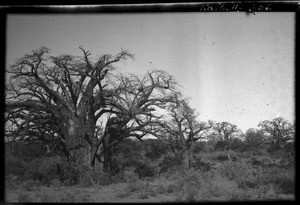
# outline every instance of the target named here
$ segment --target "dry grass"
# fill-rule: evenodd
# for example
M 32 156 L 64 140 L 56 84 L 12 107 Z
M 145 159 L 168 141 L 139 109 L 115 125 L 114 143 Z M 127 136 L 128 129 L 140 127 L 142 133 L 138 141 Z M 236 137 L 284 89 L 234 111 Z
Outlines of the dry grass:
M 32 173 L 27 173 L 34 168 L 27 170 L 23 168 L 29 165 L 23 162 L 18 167 L 9 166 L 10 173 L 19 173 L 19 175 L 7 174 L 5 180 L 6 184 L 8 202 L 97 202 L 101 201 L 114 202 L 123 201 L 134 202 L 140 201 L 144 202 L 159 201 L 193 202 L 214 201 L 238 201 L 261 200 L 293 199 L 295 192 L 295 170 L 290 166 L 282 167 L 284 160 L 274 160 L 268 156 L 257 156 L 250 158 L 231 152 L 231 159 L 226 158 L 227 154 L 224 152 L 216 152 L 214 153 L 205 153 L 201 155 L 203 159 L 214 162 L 214 168 L 209 170 L 204 170 L 197 168 L 185 171 L 175 163 L 173 171 L 168 171 L 158 174 L 152 178 L 141 180 L 133 167 L 129 167 L 119 174 L 113 177 L 103 173 L 100 169 L 83 171 L 75 167 L 65 166 L 64 170 L 68 172 L 63 176 L 67 179 L 77 179 L 76 177 L 80 176 L 81 180 L 76 186 L 61 181 L 53 171 L 53 167 L 49 165 L 57 163 L 57 159 L 48 159 L 48 164 L 44 162 L 40 164 L 41 167 Z M 45 183 L 43 172 L 50 174 Z M 16 164 L 19 161 L 11 158 L 12 164 Z M 30 163 L 37 163 L 41 161 L 38 160 Z M 171 163 L 171 160 L 165 162 Z

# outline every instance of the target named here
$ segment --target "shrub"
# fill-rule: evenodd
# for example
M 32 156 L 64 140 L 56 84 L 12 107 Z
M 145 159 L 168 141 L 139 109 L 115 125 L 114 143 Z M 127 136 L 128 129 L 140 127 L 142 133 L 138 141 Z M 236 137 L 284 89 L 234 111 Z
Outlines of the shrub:
M 239 181 L 244 179 L 248 177 L 252 173 L 246 170 L 251 170 L 251 167 L 245 163 L 243 162 L 225 162 L 218 168 L 218 172 L 223 176 L 229 179 L 230 180 L 234 180 Z
M 193 146 L 192 151 L 194 154 L 199 154 L 200 152 L 205 150 L 206 144 L 207 143 L 203 142 L 200 141 L 198 142 Z
M 121 198 L 127 197 L 131 195 L 132 193 L 137 192 L 140 199 L 145 199 L 149 197 L 150 196 L 156 196 L 156 186 L 150 185 L 151 184 L 147 181 L 148 182 L 142 181 L 131 181 L 130 183 L 129 181 L 123 189 L 117 191 L 116 196 L 116 197 Z
M 156 186 L 151 186 L 153 185 L 149 186 L 148 186 L 146 191 L 150 196 L 155 197 L 157 194 L 157 190 Z
M 234 191 L 236 192 L 231 192 L 229 196 L 229 200 L 232 201 L 243 201 L 251 199 L 251 195 L 246 191 Z
M 22 194 L 18 195 L 18 201 L 21 202 L 32 202 L 33 200 L 30 196 L 29 194 Z
M 222 153 L 215 158 L 219 161 L 225 161 L 229 159 L 227 154 L 223 153 Z
M 171 184 L 173 187 L 172 186 L 172 191 L 177 193 L 178 197 L 177 200 L 179 201 L 190 202 L 194 202 L 202 200 L 205 200 L 211 196 L 207 196 L 209 190 L 211 189 L 211 179 L 209 178 L 204 178 L 208 176 L 207 175 L 203 176 L 203 172 L 192 169 L 191 169 L 184 172 L 178 173 L 173 176 L 175 183 Z
M 35 181 L 30 179 L 28 180 L 27 180 L 22 184 L 25 189 L 25 190 L 29 191 L 33 191 L 34 189 L 34 185 L 35 187 L 38 183 Z
M 142 190 L 141 194 L 140 192 L 138 196 L 140 199 L 145 199 L 149 198 L 147 192 L 148 191 Z
M 76 202 L 77 200 L 75 194 L 73 194 L 69 192 L 68 192 L 62 196 L 60 202 Z
M 206 172 L 210 171 L 212 167 L 214 164 L 213 162 L 204 158 L 196 158 L 196 161 L 193 163 L 191 163 L 191 167 L 193 167 L 195 169 L 200 169 L 202 171 Z
M 292 169 L 287 169 L 275 167 L 267 167 L 263 169 L 262 169 L 260 174 L 259 181 L 261 185 L 275 184 L 278 188 L 280 188 L 282 193 L 287 194 L 294 194 L 295 190 L 295 180 L 294 175 L 295 177 L 294 170 Z
M 12 156 L 6 156 L 5 161 L 5 167 L 6 175 L 10 175 L 10 174 L 14 175 L 23 176 L 25 174 L 26 170 L 26 162 L 16 157 Z
M 293 179 L 289 176 L 285 176 L 281 178 L 277 178 L 275 181 L 275 184 L 280 188 L 283 194 L 294 194 L 295 192 L 295 183 L 294 179 Z
M 190 203 L 190 202 L 194 203 L 192 202 L 197 202 L 198 193 L 197 190 L 197 186 L 196 188 L 194 184 L 186 184 L 184 188 L 185 188 L 182 194 L 182 198 L 181 201 L 184 201 Z
M 70 162 L 66 161 L 67 162 L 63 162 L 57 165 L 58 166 L 60 167 L 59 178 L 66 186 L 71 186 L 77 184 L 81 181 L 83 175 L 86 173 L 88 169 L 85 165 L 81 165 L 74 162 Z
M 139 177 L 139 178 L 150 177 L 154 176 L 155 174 L 155 167 L 151 166 L 147 163 L 143 162 L 139 162 L 135 169 L 135 172 L 138 173 Z
M 51 202 L 54 202 L 53 197 L 46 194 L 42 195 L 36 195 L 40 198 L 40 202 L 49 202 L 47 203 Z
M 180 155 L 165 155 L 162 160 L 160 164 L 159 163 L 160 169 L 160 173 L 167 172 L 172 172 L 182 165 L 182 161 L 183 157 Z
M 227 150 L 229 151 L 218 151 L 210 153 L 203 154 L 202 156 L 207 159 L 209 160 L 213 160 L 223 162 L 229 160 L 229 155 L 233 162 L 234 161 L 235 161 L 239 159 L 239 155 L 241 154 L 237 154 L 235 151 L 231 150 Z
M 242 189 L 251 188 L 257 188 L 258 184 L 257 178 L 251 175 L 246 176 L 242 177 L 237 180 L 237 184 L 238 188 L 244 188 Z
M 90 194 L 86 193 L 82 194 L 81 194 L 78 199 L 77 201 L 80 202 L 86 203 L 87 202 L 91 202 L 91 198 L 90 200 L 91 197 Z
M 278 198 L 278 195 L 280 191 L 277 186 L 276 186 L 273 184 L 266 184 L 268 185 L 263 185 L 259 187 L 258 186 L 257 193 L 257 197 L 260 199 L 274 199 Z
M 35 180 L 37 180 L 44 183 L 50 183 L 50 180 L 57 178 L 57 169 L 56 164 L 60 162 L 59 158 L 55 157 L 50 158 L 44 157 L 42 158 L 37 158 L 31 161 L 27 164 L 27 169 L 26 174 L 28 178 Z
M 107 185 L 108 185 L 112 183 L 112 181 L 110 176 L 108 173 L 104 173 L 101 169 L 95 169 L 93 170 L 89 170 L 84 173 L 86 174 L 83 174 L 82 179 L 80 182 L 80 185 L 83 186 L 87 186 L 87 187 L 91 186 L 95 186 L 102 185 L 100 186 Z
M 145 140 L 145 157 L 146 157 L 152 161 L 156 160 L 164 154 L 166 154 L 168 150 L 168 146 L 164 143 L 161 143 L 161 141 L 157 139 L 149 139 Z
M 51 181 L 59 179 L 60 181 L 64 183 L 64 185 L 68 186 L 76 184 L 79 182 L 83 171 L 78 167 L 80 166 L 73 162 L 69 162 L 61 160 L 60 157 L 45 157 L 41 158 L 37 158 L 31 161 L 27 164 L 26 176 L 30 179 L 37 180 L 45 184 L 50 185 Z
M 118 198 L 123 198 L 127 197 L 131 195 L 131 191 L 128 189 L 124 189 L 126 188 L 119 190 L 118 190 L 115 196 Z
M 10 175 L 5 175 L 5 186 L 6 188 L 11 190 L 16 189 L 18 188 L 21 183 L 20 177 L 16 175 L 14 175 L 8 174 Z
M 242 152 L 246 150 L 247 147 L 246 143 L 242 140 L 238 138 L 234 138 L 232 143 L 231 145 L 231 149 L 238 152 Z
M 133 192 L 143 190 L 145 187 L 145 183 L 141 181 L 135 181 L 133 182 L 129 182 L 126 187 L 126 189 L 130 190 L 130 192 Z
M 110 177 L 111 181 L 111 183 L 119 183 L 124 182 L 124 180 L 123 173 L 119 173 Z
M 156 189 L 157 193 L 162 194 L 165 192 L 165 189 L 163 184 L 158 184 L 160 185 L 156 186 Z
M 139 178 L 138 174 L 135 172 L 135 168 L 133 167 L 129 167 L 125 169 L 123 173 L 123 177 L 126 182 L 133 182 L 138 180 Z

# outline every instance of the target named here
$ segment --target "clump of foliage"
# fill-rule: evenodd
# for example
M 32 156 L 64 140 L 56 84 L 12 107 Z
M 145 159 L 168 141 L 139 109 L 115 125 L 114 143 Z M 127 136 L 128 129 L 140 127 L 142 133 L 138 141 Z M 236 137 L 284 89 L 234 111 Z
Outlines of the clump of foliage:
M 20 194 L 18 197 L 18 201 L 21 202 L 25 203 L 28 202 L 32 202 L 33 200 L 30 196 L 29 194 Z
M 49 184 L 51 180 L 52 180 L 58 177 L 57 172 L 57 166 L 56 166 L 59 161 L 57 158 L 36 158 L 28 163 L 27 168 L 27 177 L 31 179 L 40 181 L 41 182 Z
M 155 167 L 151 166 L 149 163 L 143 162 L 139 162 L 136 167 L 135 170 L 136 174 L 137 172 L 139 176 L 139 178 L 152 177 L 155 175 Z
M 163 156 L 162 160 L 159 166 L 160 166 L 160 173 L 168 172 L 172 172 L 180 167 L 182 164 L 183 157 L 182 156 L 178 154 L 179 155 L 173 155 L 169 154 L 164 156 Z
M 157 139 L 147 139 L 149 140 L 145 140 L 145 157 L 146 157 L 152 161 L 158 160 L 161 156 L 165 155 L 169 151 L 169 147 L 164 143 Z
M 192 163 L 191 166 L 192 167 L 197 170 L 201 170 L 202 171 L 207 172 L 211 170 L 215 164 L 213 161 L 205 159 L 206 158 L 197 158 L 196 157 L 195 162 Z
M 6 175 L 12 175 L 23 176 L 25 174 L 27 166 L 27 163 L 21 159 L 20 158 L 8 155 L 8 156 L 5 157 L 5 167 Z
M 93 186 L 95 187 L 99 185 L 104 186 L 104 185 L 108 185 L 113 182 L 112 181 L 109 174 L 104 172 L 100 169 L 96 169 L 92 170 L 86 170 L 86 172 L 84 173 L 80 182 L 80 185 L 89 187 Z

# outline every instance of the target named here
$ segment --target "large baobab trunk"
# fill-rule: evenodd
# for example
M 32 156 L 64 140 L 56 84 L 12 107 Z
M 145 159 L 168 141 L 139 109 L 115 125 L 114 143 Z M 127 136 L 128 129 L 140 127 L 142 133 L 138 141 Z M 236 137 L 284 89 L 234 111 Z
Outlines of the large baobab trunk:
M 87 133 L 91 132 L 94 130 L 90 130 L 90 126 L 83 124 L 81 119 L 79 117 L 75 116 L 71 116 L 69 115 L 67 119 L 62 124 L 62 130 L 65 140 L 66 151 L 69 156 L 68 157 L 72 160 L 77 162 L 81 164 L 89 164 L 90 158 L 91 157 L 86 158 L 87 154 L 89 154 L 91 149 L 90 145 L 87 142 L 85 137 Z

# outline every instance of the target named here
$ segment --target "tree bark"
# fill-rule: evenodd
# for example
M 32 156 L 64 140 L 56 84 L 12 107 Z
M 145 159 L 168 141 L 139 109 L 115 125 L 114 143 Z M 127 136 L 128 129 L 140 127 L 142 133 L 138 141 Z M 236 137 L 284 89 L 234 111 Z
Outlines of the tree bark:
M 63 134 L 65 138 L 66 151 L 70 154 L 71 158 L 81 164 L 90 164 L 86 159 L 86 155 L 90 153 L 90 147 L 91 145 L 87 142 L 85 138 L 86 132 L 90 128 L 89 124 L 85 125 L 82 123 L 82 119 L 79 117 L 75 116 L 71 116 L 69 115 L 67 120 L 63 123 Z
M 185 170 L 189 170 L 190 166 L 190 159 L 191 155 L 190 157 L 191 153 L 190 146 L 187 146 L 183 153 L 184 163 L 183 161 L 184 168 Z
M 107 173 L 109 173 L 111 169 L 112 156 L 112 152 L 110 148 L 111 147 L 108 147 L 104 148 L 103 158 L 104 156 L 103 165 L 103 171 Z

